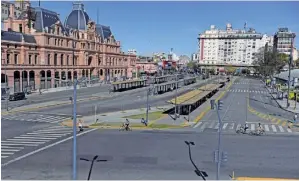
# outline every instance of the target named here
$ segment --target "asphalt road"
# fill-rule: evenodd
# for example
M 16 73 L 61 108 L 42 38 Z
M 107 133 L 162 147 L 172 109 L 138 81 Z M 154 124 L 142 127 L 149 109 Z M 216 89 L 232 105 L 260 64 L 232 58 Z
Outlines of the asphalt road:
M 29 95 L 26 100 L 12 101 L 8 102 L 10 110 L 12 108 L 23 106 L 26 105 L 41 103 L 45 102 L 54 101 L 69 100 L 69 97 L 73 95 L 73 90 L 64 90 L 66 91 L 52 92 L 46 93 L 39 95 L 40 94 Z M 97 94 L 107 92 L 109 91 L 110 86 L 111 85 L 103 84 L 99 86 L 85 88 L 79 89 L 77 91 L 77 98 L 79 99 L 91 97 L 93 94 Z M 1 100 L 1 104 L 4 105 L 0 108 L 2 109 L 6 109 L 6 102 L 5 100 Z
M 146 89 L 142 88 L 140 91 L 130 92 L 124 94 L 120 94 L 114 97 L 101 100 L 91 100 L 77 103 L 77 114 L 82 116 L 93 115 L 95 112 L 95 104 L 97 107 L 97 114 L 109 112 L 140 108 L 141 107 L 146 107 Z M 168 93 L 157 96 L 150 96 L 149 101 L 150 106 L 160 106 L 167 105 L 166 101 L 167 101 L 175 97 L 175 91 L 172 91 L 172 93 Z M 51 107 L 40 109 L 36 112 L 44 113 L 63 114 L 71 114 L 73 109 L 72 105 L 61 105 L 59 106 Z M 178 96 L 187 92 L 191 90 L 182 88 L 182 91 L 178 92 Z M 190 85 L 190 88 L 198 87 L 200 86 Z
M 175 179 L 201 179 L 195 175 L 193 166 L 190 162 L 188 155 L 188 148 L 183 141 L 194 141 L 196 145 L 192 150 L 193 154 L 193 159 L 200 169 L 205 170 L 209 175 L 208 179 L 215 179 L 215 174 L 216 166 L 213 162 L 213 152 L 216 148 L 217 140 L 217 134 L 213 133 L 177 132 L 167 132 L 141 131 L 123 132 L 108 130 L 96 130 L 78 138 L 78 179 L 82 180 L 87 178 L 90 163 L 84 161 L 80 161 L 79 158 L 91 158 L 96 155 L 99 155 L 99 159 L 108 159 L 108 162 L 99 162 L 95 163 L 92 174 L 92 179 L 148 179 Z M 236 176 L 261 177 L 299 178 L 299 169 L 298 155 L 299 145 L 295 144 L 299 137 L 291 136 L 268 136 L 259 137 L 244 135 L 238 135 L 224 134 L 222 140 L 223 150 L 228 153 L 228 162 L 223 165 L 221 171 L 221 179 L 229 179 L 228 175 L 234 171 Z M 70 140 L 49 148 L 26 157 L 8 165 L 2 167 L 2 179 L 21 179 L 25 180 L 38 179 L 72 179 L 72 141 Z
M 261 119 L 261 118 L 251 113 L 248 109 L 248 102 L 251 107 L 259 112 L 282 117 L 287 117 L 291 118 L 292 114 L 281 109 L 279 107 L 275 101 L 264 87 L 264 86 L 259 80 L 250 78 L 238 77 L 223 98 L 220 99 L 224 102 L 222 110 L 220 111 L 220 115 L 223 121 L 223 131 L 234 132 L 241 126 L 243 126 L 248 122 L 249 129 L 252 130 L 258 129 L 257 128 L 258 123 L 261 123 L 267 133 L 274 134 L 280 133 L 283 134 L 292 134 L 294 133 L 292 129 L 288 129 L 287 126 L 283 126 L 275 124 L 268 120 Z M 210 110 L 195 127 L 195 129 L 199 129 L 203 131 L 207 128 L 218 129 L 218 116 L 216 110 Z

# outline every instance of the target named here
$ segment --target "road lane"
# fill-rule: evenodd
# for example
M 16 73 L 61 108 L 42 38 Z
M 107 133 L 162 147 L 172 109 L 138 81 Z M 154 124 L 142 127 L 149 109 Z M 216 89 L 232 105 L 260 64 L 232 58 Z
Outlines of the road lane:
M 103 131 L 97 130 L 78 138 L 78 179 L 86 179 L 90 164 L 79 160 L 80 157 L 91 158 L 95 155 L 99 155 L 100 159 L 108 159 L 108 162 L 95 164 L 92 174 L 92 179 L 190 179 L 194 180 L 199 178 L 194 173 L 194 169 L 188 157 L 188 149 L 184 141 L 194 141 L 196 145 L 192 149 L 193 155 L 193 159 L 200 169 L 205 170 L 209 175 L 208 179 L 215 179 L 215 163 L 213 163 L 213 152 L 216 148 L 217 142 L 217 133 L 208 133 L 168 132 L 144 131 L 122 132 L 109 130 Z M 297 162 L 299 145 L 293 143 L 299 138 L 294 136 L 272 136 L 256 137 L 224 134 L 223 137 L 223 150 L 228 153 L 228 162 L 223 165 L 221 169 L 221 179 L 229 179 L 228 175 L 234 171 L 236 176 L 298 178 L 298 173 L 299 163 Z M 71 179 L 72 151 L 72 142 L 70 140 L 32 155 L 2 168 L 2 179 Z

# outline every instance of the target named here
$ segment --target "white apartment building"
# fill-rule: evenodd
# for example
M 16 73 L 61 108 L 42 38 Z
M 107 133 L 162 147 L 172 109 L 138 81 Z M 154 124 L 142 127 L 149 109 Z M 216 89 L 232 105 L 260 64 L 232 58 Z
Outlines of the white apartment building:
M 199 51 L 199 64 L 235 64 L 233 65 L 242 64 L 252 64 L 255 54 L 260 48 L 265 46 L 266 42 L 272 40 L 273 38 L 257 33 L 254 29 L 250 28 L 248 31 L 242 30 L 233 29 L 231 24 L 227 24 L 225 30 L 218 29 L 212 24 L 210 29 L 199 35 L 198 41 Z

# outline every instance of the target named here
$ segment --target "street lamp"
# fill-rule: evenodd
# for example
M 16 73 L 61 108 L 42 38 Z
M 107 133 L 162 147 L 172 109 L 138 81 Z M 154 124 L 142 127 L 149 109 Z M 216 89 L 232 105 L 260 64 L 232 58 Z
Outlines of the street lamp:
M 200 171 L 194 162 L 191 155 L 191 145 L 194 146 L 195 144 L 194 142 L 190 141 L 185 141 L 186 145 L 188 146 L 189 152 L 189 158 L 192 164 L 195 168 L 195 172 L 198 176 L 202 177 L 203 180 L 207 180 L 204 178 L 209 176 L 207 174 L 205 171 Z
M 80 160 L 87 161 L 87 162 L 91 162 L 91 164 L 88 177 L 87 180 L 90 180 L 91 173 L 92 171 L 93 165 L 95 161 L 98 162 L 105 162 L 108 160 L 97 160 L 98 156 L 97 154 L 96 156 L 94 156 L 92 160 L 91 160 L 84 158 L 80 158 Z
M 178 79 L 177 75 L 179 74 L 176 74 L 176 79 L 175 77 L 176 84 L 175 97 L 175 115 L 174 119 L 176 120 L 177 116 L 177 92 L 178 86 L 178 82 L 177 77 Z

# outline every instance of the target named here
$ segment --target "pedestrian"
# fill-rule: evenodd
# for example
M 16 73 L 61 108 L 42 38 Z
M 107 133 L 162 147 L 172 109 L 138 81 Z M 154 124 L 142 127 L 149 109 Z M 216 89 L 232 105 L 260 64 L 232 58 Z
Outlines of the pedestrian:
M 297 120 L 297 113 L 295 113 L 294 118 L 294 122 L 298 121 Z

